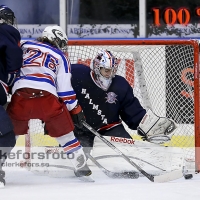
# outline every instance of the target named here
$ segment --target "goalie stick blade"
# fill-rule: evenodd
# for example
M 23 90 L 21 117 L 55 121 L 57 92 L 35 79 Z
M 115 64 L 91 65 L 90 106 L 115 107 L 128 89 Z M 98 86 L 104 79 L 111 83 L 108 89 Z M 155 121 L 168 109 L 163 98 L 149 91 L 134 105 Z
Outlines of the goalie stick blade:
M 120 172 L 117 174 L 121 175 L 121 178 L 128 179 L 138 179 L 139 177 L 139 172 L 133 171 L 122 171 L 120 174 Z
M 175 170 L 170 172 L 169 172 L 165 174 L 157 176 L 154 176 L 154 178 L 153 182 L 160 183 L 172 181 L 180 178 L 184 176 L 183 175 L 182 170 Z
M 133 171 L 127 172 L 112 172 L 105 170 L 107 171 L 103 170 L 105 171 L 102 170 L 108 177 L 118 179 L 116 178 L 121 179 L 138 179 L 139 177 L 139 173 L 137 172 L 131 172 Z
M 139 178 L 139 173 L 135 171 L 131 171 L 127 172 L 129 171 L 116 172 L 112 172 L 103 167 L 95 158 L 90 155 L 91 154 L 86 153 L 87 157 L 100 169 L 101 169 L 103 173 L 105 173 L 108 177 L 112 178 L 116 178 L 131 179 L 135 179 Z

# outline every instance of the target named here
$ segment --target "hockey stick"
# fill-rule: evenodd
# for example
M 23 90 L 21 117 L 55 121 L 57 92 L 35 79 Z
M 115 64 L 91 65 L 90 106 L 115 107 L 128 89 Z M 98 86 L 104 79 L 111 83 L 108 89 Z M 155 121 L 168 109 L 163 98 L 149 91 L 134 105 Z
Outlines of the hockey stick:
M 152 182 L 166 182 L 180 178 L 183 176 L 182 170 L 176 170 L 169 172 L 166 173 L 162 175 L 159 175 L 155 176 L 150 174 L 145 171 L 138 165 L 130 159 L 117 148 L 104 137 L 101 135 L 94 129 L 88 124 L 84 121 L 83 120 L 83 125 L 95 135 L 111 148 L 118 154 L 122 157 L 130 164 L 135 167 L 135 168 Z
M 127 172 L 123 171 L 125 172 L 112 172 L 103 167 L 95 158 L 90 155 L 91 154 L 86 153 L 87 157 L 100 169 L 101 169 L 103 173 L 105 173 L 108 177 L 113 178 L 118 178 L 131 179 L 135 179 L 139 178 L 139 173 L 134 171 Z

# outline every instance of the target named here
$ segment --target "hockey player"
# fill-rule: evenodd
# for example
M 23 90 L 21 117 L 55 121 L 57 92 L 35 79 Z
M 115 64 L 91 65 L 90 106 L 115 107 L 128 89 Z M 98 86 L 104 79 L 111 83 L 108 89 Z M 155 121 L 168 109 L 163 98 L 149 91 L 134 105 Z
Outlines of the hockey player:
M 70 62 L 65 53 L 68 40 L 66 35 L 60 26 L 49 26 L 44 29 L 41 37 L 34 41 L 27 41 L 21 44 L 21 47 L 23 51 L 23 65 L 20 72 L 20 76 L 16 79 L 11 92 L 13 93 L 10 104 L 8 106 L 7 111 L 14 125 L 14 131 L 16 135 L 23 135 L 27 133 L 28 129 L 28 123 L 30 119 L 40 119 L 45 122 L 46 128 L 50 136 L 55 138 L 63 148 L 67 155 L 71 154 L 70 159 L 75 169 L 75 175 L 81 179 L 85 179 L 88 181 L 92 181 L 91 172 L 86 163 L 86 158 L 80 143 L 74 135 L 73 131 L 74 127 L 72 118 L 76 124 L 82 126 L 81 120 L 85 119 L 81 108 L 76 99 L 76 95 L 71 85 L 71 69 Z
M 127 124 L 130 129 L 137 130 L 139 135 L 141 135 L 144 140 L 155 143 L 163 143 L 169 140 L 173 133 L 172 133 L 176 126 L 174 122 L 170 119 L 156 116 L 151 110 L 146 111 L 141 105 L 137 98 L 134 96 L 132 88 L 126 80 L 126 79 L 116 74 L 118 67 L 118 60 L 114 57 L 110 51 L 102 51 L 95 57 L 91 63 L 90 68 L 82 64 L 72 64 L 72 85 L 76 93 L 77 97 L 86 117 L 86 122 L 95 129 L 99 131 L 99 133 L 105 136 L 111 136 L 127 138 L 131 138 L 131 137 L 122 124 L 122 120 Z M 75 135 L 79 140 L 84 148 L 84 151 L 89 153 L 93 145 L 94 136 L 90 131 L 85 128 L 81 129 L 77 126 L 74 131 Z
M 6 158 L 8 153 L 11 151 L 15 144 L 15 135 L 13 131 L 13 126 L 11 121 L 3 106 L 7 103 L 7 97 L 9 89 L 12 85 L 14 79 L 22 65 L 22 51 L 20 45 L 20 41 L 21 39 L 19 31 L 16 29 L 15 18 L 14 12 L 11 9 L 4 5 L 1 5 L 0 8 L 0 187 L 4 186 L 5 182 L 4 178 L 5 174 L 2 170 L 2 165 Z

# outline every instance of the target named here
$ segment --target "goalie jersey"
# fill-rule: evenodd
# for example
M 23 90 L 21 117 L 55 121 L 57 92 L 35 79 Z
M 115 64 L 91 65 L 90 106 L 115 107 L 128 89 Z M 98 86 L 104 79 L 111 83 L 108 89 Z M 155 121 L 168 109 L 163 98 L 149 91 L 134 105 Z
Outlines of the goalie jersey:
M 122 120 L 127 124 L 130 129 L 136 130 L 139 124 L 143 117 L 146 113 L 146 111 L 141 105 L 138 99 L 133 95 L 133 90 L 125 78 L 117 75 L 112 79 L 112 83 L 107 91 L 102 90 L 101 88 L 97 86 L 91 77 L 92 73 L 89 67 L 82 64 L 72 64 L 72 70 L 71 68 L 72 78 L 72 86 L 76 94 L 78 100 L 84 112 L 86 118 L 86 122 L 97 130 L 107 130 L 111 128 L 120 124 Z

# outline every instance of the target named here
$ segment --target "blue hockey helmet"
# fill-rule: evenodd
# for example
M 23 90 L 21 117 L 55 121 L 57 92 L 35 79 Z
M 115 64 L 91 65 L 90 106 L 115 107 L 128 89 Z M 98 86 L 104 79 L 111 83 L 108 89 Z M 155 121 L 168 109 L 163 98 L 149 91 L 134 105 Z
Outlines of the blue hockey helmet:
M 4 23 L 14 26 L 15 22 L 15 17 L 14 13 L 11 9 L 4 5 L 1 5 L 0 8 L 0 23 Z

